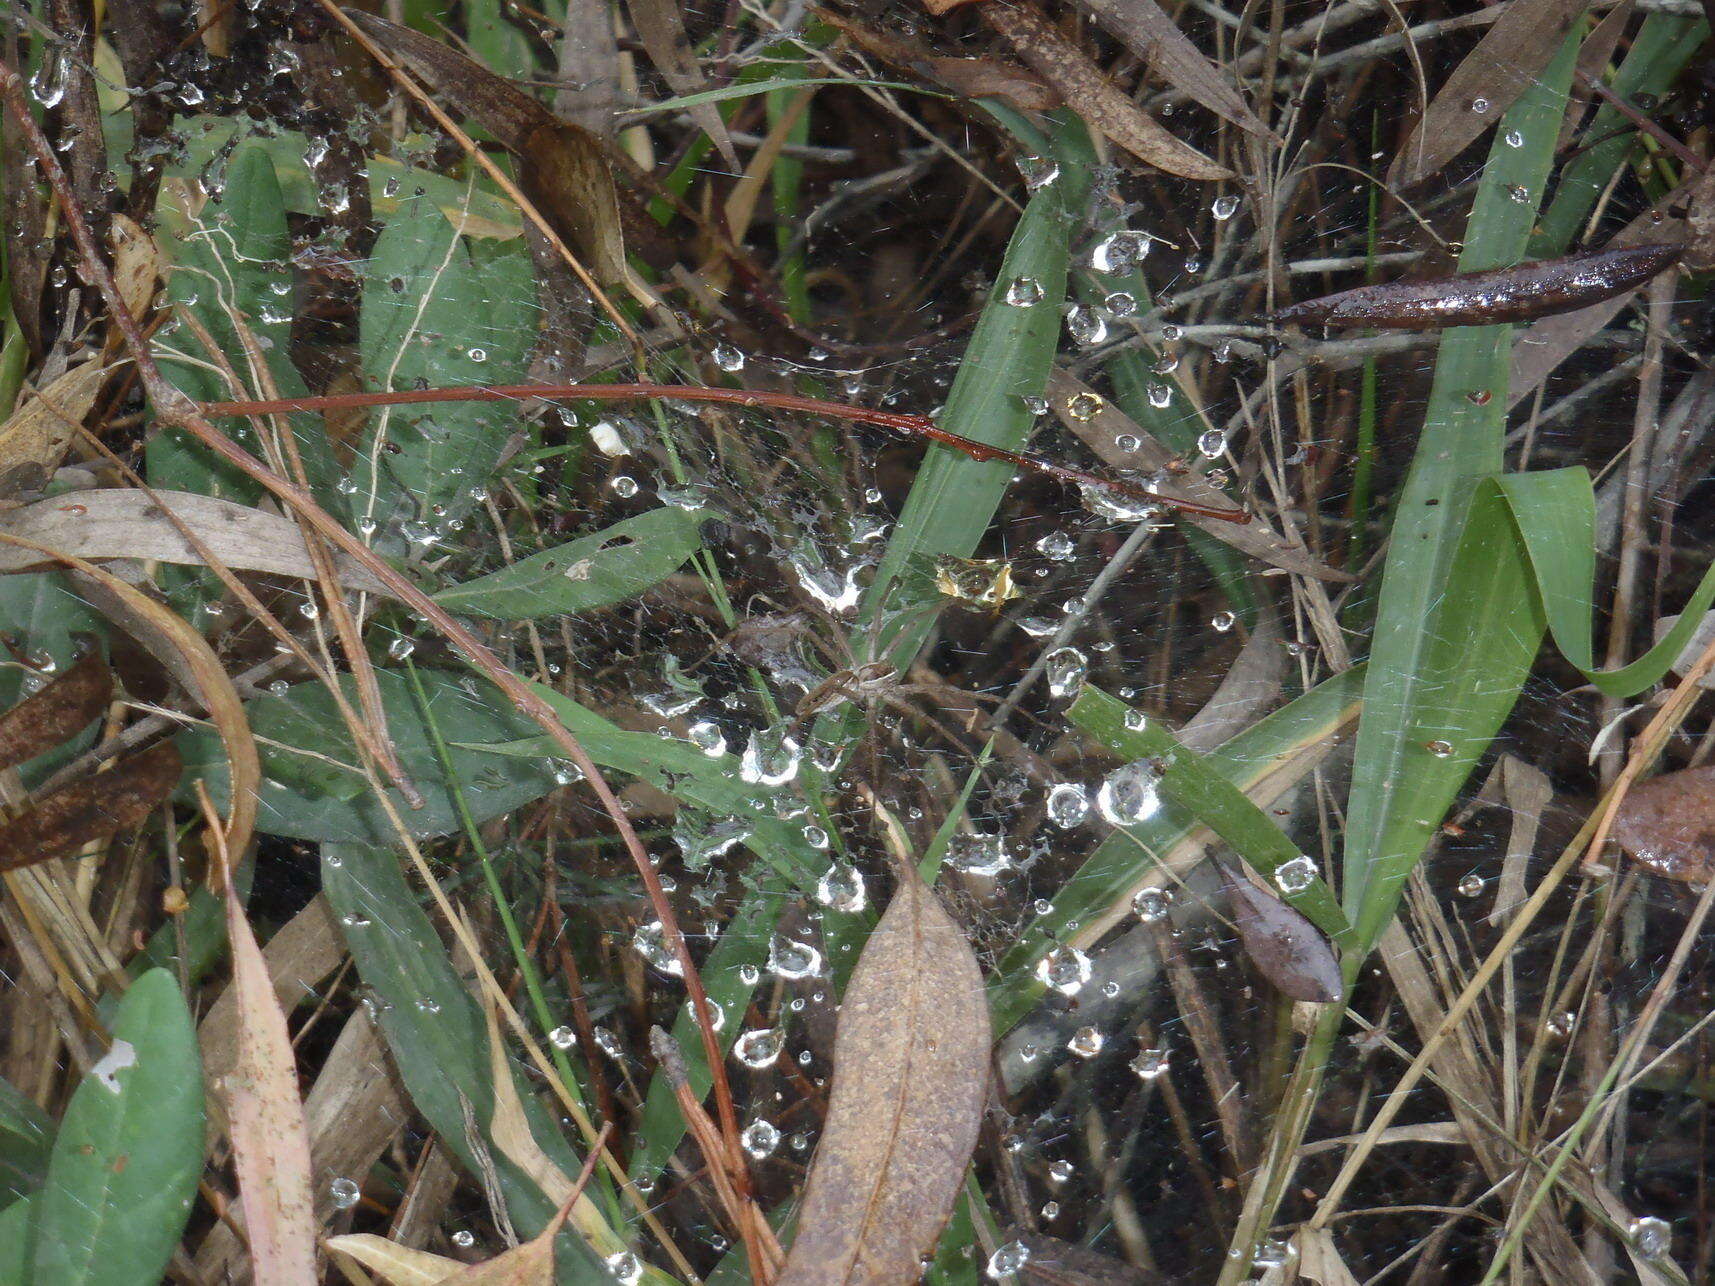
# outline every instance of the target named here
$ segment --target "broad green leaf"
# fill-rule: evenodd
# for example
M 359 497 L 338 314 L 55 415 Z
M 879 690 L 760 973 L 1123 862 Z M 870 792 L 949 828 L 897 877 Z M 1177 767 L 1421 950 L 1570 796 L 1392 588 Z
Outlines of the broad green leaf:
M 30 1231 L 39 1198 L 25 1197 L 14 1201 L 0 1210 L 0 1286 L 30 1286 L 28 1255 Z
M 495 1099 L 486 1021 L 467 986 L 453 968 L 445 946 L 419 903 L 394 853 L 361 845 L 331 844 L 322 848 L 323 888 L 337 914 L 360 977 L 373 994 L 373 1011 L 414 1105 L 472 1176 L 482 1172 L 465 1125 L 467 1104 L 494 1170 L 507 1211 L 521 1236 L 535 1236 L 555 1214 L 557 1203 L 491 1139 Z M 512 1074 L 535 1145 L 567 1176 L 576 1175 L 581 1163 L 535 1095 L 514 1069 Z M 557 1281 L 564 1283 L 611 1283 L 611 1276 L 583 1239 L 570 1229 L 559 1236 Z M 623 1242 L 612 1232 L 597 1249 L 603 1256 L 618 1253 Z
M 360 757 L 329 691 L 320 682 L 306 682 L 247 702 L 245 708 L 261 752 L 263 780 L 257 825 L 262 832 L 320 841 L 385 842 L 394 832 L 358 765 Z M 533 725 L 510 709 L 488 684 L 444 672 L 425 671 L 422 676 L 437 726 L 450 745 L 456 773 L 471 812 L 479 822 L 510 811 L 554 788 L 554 767 L 544 755 L 525 765 L 482 752 L 482 747 L 518 741 Z M 444 835 L 460 828 L 457 811 L 407 678 L 396 671 L 378 669 L 376 674 L 389 731 L 405 771 L 424 798 L 424 807 L 414 810 L 393 790 L 391 796 L 406 826 L 417 836 Z M 223 807 L 228 787 L 224 754 L 213 732 L 192 728 L 179 736 L 187 784 L 201 777 Z M 358 699 L 350 676 L 341 676 L 347 701 L 355 708 Z
M 204 1115 L 201 1061 L 191 1016 L 172 976 L 159 970 L 147 973 L 130 987 L 119 1007 L 110 1050 L 85 1076 L 64 1113 L 35 1212 L 31 1254 L 32 1280 L 64 1286 L 154 1286 L 183 1233 L 202 1168 Z
M 1161 795 L 1177 803 L 1221 837 L 1246 863 L 1272 883 L 1278 867 L 1301 856 L 1299 849 L 1243 792 L 1200 754 L 1182 745 L 1160 721 L 1146 717 L 1094 686 L 1085 686 L 1067 713 L 1068 719 L 1125 760 L 1151 759 L 1163 765 L 1159 786 Z M 1343 939 L 1350 929 L 1331 891 L 1319 876 L 1305 890 L 1282 895 L 1332 939 Z
M 599 532 L 533 555 L 505 568 L 436 594 L 436 602 L 451 611 L 505 620 L 520 620 L 588 611 L 618 603 L 643 592 L 675 572 L 701 545 L 701 514 L 667 506 L 622 521 Z
M 1136 887 L 1154 864 L 1152 853 L 1166 852 L 1198 828 L 1200 821 L 1189 809 L 1168 798 L 1155 815 L 1108 838 L 1053 896 L 1051 910 L 1030 923 L 1001 958 L 989 981 L 991 1015 L 997 1039 L 1021 1019 L 1043 990 L 1033 971 L 1039 959 L 1106 912 Z M 1355 715 L 1363 688 L 1364 668 L 1360 666 L 1331 678 L 1278 709 L 1202 757 L 1204 765 L 1240 791 L 1251 790 L 1303 752 L 1325 740 Z
M 1422 434 L 1399 497 L 1380 592 L 1354 761 L 1342 870 L 1344 906 L 1356 929 L 1358 950 L 1346 954 L 1347 970 L 1355 970 L 1392 913 L 1399 890 L 1470 769 L 1511 708 L 1529 662 L 1540 637 L 1540 617 L 1533 621 L 1528 569 L 1504 531 L 1474 533 L 1492 543 L 1491 558 L 1470 563 L 1457 559 L 1477 482 L 1501 471 L 1512 327 L 1455 327 L 1443 336 Z M 1549 172 L 1577 48 L 1575 32 L 1535 84 L 1517 101 L 1501 124 L 1475 199 L 1459 268 L 1469 272 L 1518 262 Z M 1461 640 L 1458 654 L 1447 652 L 1450 638 Z M 1448 704 L 1457 692 L 1467 703 Z
M 359 347 L 366 387 L 386 390 L 520 382 L 538 326 L 531 265 L 520 244 L 473 243 L 455 232 L 434 202 L 422 196 L 404 203 L 384 227 L 364 268 Z M 423 545 L 437 540 L 474 508 L 520 420 L 515 408 L 504 403 L 466 402 L 376 409 L 353 471 L 355 490 L 350 503 L 359 522 L 377 524 L 381 546 L 397 553 L 407 540 Z
M 1018 451 L 1025 444 L 1035 420 L 1023 399 L 1042 396 L 1057 347 L 1067 280 L 1068 250 L 1089 184 L 1088 173 L 1070 152 L 1061 157 L 1059 179 L 1036 190 L 1015 229 L 939 420 L 944 429 L 988 444 Z M 935 592 L 920 573 L 924 563 L 938 556 L 968 557 L 974 552 L 1013 476 L 1013 466 L 997 461 L 979 463 L 952 449 L 936 446 L 927 451 L 863 605 L 856 646 L 869 656 L 886 657 L 903 667 L 921 646 L 931 623 L 917 609 L 933 604 Z M 1075 119 L 1057 117 L 1062 134 L 1082 132 Z M 869 635 L 884 626 L 884 640 L 878 644 Z
M 53 1123 L 46 1113 L 4 1079 L 0 1079 L 0 1207 L 37 1190 L 45 1173 L 54 1131 Z

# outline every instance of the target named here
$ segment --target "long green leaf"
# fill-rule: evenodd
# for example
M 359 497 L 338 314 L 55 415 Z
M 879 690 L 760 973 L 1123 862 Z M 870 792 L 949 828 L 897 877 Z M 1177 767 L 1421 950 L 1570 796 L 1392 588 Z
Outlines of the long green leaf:
M 32 1280 L 62 1286 L 154 1286 L 184 1231 L 201 1170 L 205 1127 L 201 1061 L 190 1013 L 171 974 L 155 969 L 134 982 L 120 1005 L 109 1052 L 82 1081 L 67 1108 L 57 1134 L 44 1186 L 35 1204 L 32 1249 Z
M 36 1191 L 45 1174 L 54 1132 L 52 1120 L 33 1102 L 0 1077 L 0 1206 Z
M 510 566 L 436 594 L 436 601 L 448 610 L 506 620 L 520 620 L 595 610 L 636 596 L 672 574 L 701 546 L 700 514 L 667 506 L 624 520 L 604 530 L 528 557 Z

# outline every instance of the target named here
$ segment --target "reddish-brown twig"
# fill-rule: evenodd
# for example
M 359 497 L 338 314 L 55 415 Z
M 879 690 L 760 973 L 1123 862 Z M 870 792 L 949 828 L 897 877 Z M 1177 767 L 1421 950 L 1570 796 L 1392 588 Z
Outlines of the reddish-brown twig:
M 680 963 L 712 1078 L 712 1087 L 721 1128 L 735 1154 L 739 1148 L 737 1118 L 709 1001 L 674 911 L 650 859 L 600 769 L 539 693 L 519 679 L 472 633 L 319 506 L 309 491 L 275 473 L 249 452 L 220 433 L 190 399 L 166 379 L 78 207 L 56 153 L 31 114 L 23 78 L 9 63 L 0 59 L 0 95 L 57 200 L 86 278 L 95 286 L 120 333 L 159 418 L 189 434 L 217 456 L 263 485 L 304 521 L 380 580 L 387 590 L 428 621 L 476 669 L 497 686 L 518 710 L 540 726 L 584 775 L 632 859 L 663 928 L 664 937 Z
M 944 430 L 928 415 L 884 411 L 782 392 L 654 383 L 486 385 L 433 389 L 341 394 L 249 401 L 199 403 L 200 412 L 210 417 L 243 416 L 289 412 L 468 401 L 520 401 L 528 399 L 576 399 L 596 401 L 667 399 L 797 411 L 881 427 L 911 439 L 932 441 L 960 451 L 976 461 L 997 460 L 1068 483 L 1113 492 L 1137 501 L 1159 504 L 1199 516 L 1240 523 L 1251 521 L 1247 510 L 1216 508 L 1155 492 L 1123 479 L 1109 478 L 1054 462 L 1040 455 L 1017 452 Z

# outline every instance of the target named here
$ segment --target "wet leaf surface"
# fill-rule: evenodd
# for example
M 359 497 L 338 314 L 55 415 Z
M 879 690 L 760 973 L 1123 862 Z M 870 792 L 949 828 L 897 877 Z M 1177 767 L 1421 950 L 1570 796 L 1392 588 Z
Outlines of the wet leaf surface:
M 829 1112 L 779 1286 L 913 1282 L 948 1217 L 975 1144 L 987 1092 L 989 1024 L 978 967 L 969 945 L 930 889 L 907 867 L 892 902 L 866 944 L 842 1002 L 834 1056 L 835 1070 Z
M 1609 837 L 1639 863 L 1654 874 L 1681 881 L 1703 883 L 1715 875 L 1715 765 L 1705 765 L 1661 774 L 1632 787 L 1621 800 Z
M 176 746 L 168 740 L 120 760 L 108 771 L 69 783 L 44 793 L 18 816 L 0 826 L 0 870 L 15 870 L 58 857 L 72 856 L 86 844 L 141 823 L 170 796 L 179 779 L 182 763 Z
M 104 712 L 112 694 L 112 672 L 106 660 L 97 652 L 91 652 L 40 690 L 0 715 L 0 769 L 11 768 L 32 760 L 72 737 Z
M 1648 244 L 1529 262 L 1512 267 L 1413 282 L 1380 283 L 1294 304 L 1276 312 L 1274 320 L 1337 326 L 1361 326 L 1397 329 L 1427 329 L 1524 321 L 1581 309 L 1633 290 L 1674 264 L 1683 250 L 1678 244 Z

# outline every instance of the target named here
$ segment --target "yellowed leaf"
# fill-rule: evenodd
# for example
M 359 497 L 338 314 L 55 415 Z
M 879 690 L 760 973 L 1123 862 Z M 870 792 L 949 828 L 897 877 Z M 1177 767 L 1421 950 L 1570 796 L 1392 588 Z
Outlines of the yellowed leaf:
M 466 1267 L 461 1261 L 406 1247 L 374 1234 L 350 1234 L 325 1239 L 323 1245 L 333 1254 L 346 1256 L 377 1275 L 390 1286 L 433 1286 L 452 1277 Z
M 21 406 L 0 427 L 0 494 L 43 485 L 60 463 L 71 440 L 89 412 L 108 369 L 93 360 L 72 368 L 32 395 L 27 394 Z
M 158 248 L 152 237 L 137 222 L 122 214 L 115 214 L 113 218 L 112 249 L 115 280 L 121 295 L 133 316 L 141 318 L 150 307 L 160 275 L 160 256 Z
M 918 1279 L 920 1258 L 932 1249 L 951 1210 L 975 1144 L 986 1097 L 990 1030 L 980 973 L 969 944 L 913 868 L 904 865 L 894 899 L 864 948 L 841 1005 L 828 1118 L 801 1205 L 797 1233 L 778 1286 L 889 1286 Z

